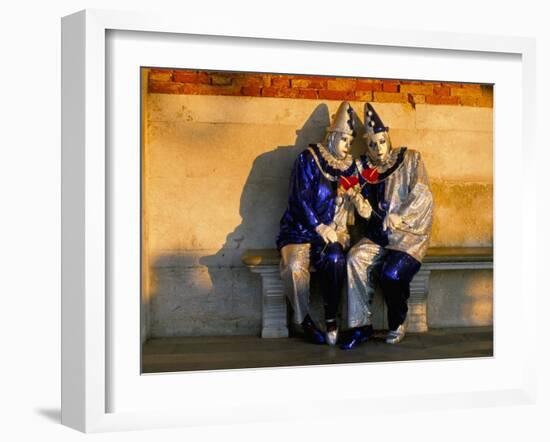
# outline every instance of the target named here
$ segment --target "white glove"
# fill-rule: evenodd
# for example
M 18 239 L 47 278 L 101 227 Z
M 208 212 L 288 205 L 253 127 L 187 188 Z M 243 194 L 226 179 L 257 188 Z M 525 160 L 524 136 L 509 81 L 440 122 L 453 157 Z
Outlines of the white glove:
M 389 229 L 390 231 L 401 228 L 402 223 L 402 219 L 398 214 L 394 213 L 388 213 L 384 219 L 383 222 L 383 227 L 384 231 Z
M 333 228 L 327 225 L 323 224 L 319 224 L 315 229 L 317 233 L 321 236 L 325 243 L 330 243 L 337 242 L 338 238 L 336 233 Z
M 350 236 L 348 233 L 344 231 L 345 232 L 340 232 L 336 235 L 338 235 L 338 241 L 342 246 L 344 250 L 349 248 L 350 244 Z
M 367 219 L 371 216 L 372 212 L 372 208 L 368 200 L 361 195 L 360 190 L 356 190 L 355 188 L 350 188 L 346 193 L 348 194 L 351 200 L 360 216 Z

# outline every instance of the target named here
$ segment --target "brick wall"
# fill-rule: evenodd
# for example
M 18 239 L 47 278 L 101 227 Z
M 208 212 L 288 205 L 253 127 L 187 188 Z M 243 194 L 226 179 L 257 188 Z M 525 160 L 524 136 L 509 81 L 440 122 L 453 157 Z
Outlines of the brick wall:
M 493 107 L 493 85 L 420 81 L 388 80 L 346 77 L 347 78 L 320 76 L 266 74 L 188 70 L 150 69 L 148 76 L 148 93 L 171 94 L 238 96 L 267 97 L 303 99 L 340 100 L 393 103 L 430 104 L 456 105 L 480 107 Z

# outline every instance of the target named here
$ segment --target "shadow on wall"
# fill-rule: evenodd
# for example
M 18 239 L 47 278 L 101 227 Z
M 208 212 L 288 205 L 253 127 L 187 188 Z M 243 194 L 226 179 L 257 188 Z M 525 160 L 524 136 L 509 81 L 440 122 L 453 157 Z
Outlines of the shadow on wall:
M 227 235 L 225 242 L 219 251 L 213 255 L 203 257 L 198 261 L 209 268 L 212 279 L 213 285 L 223 290 L 226 281 L 217 279 L 212 271 L 221 266 L 240 266 L 240 257 L 245 250 L 251 248 L 274 248 L 279 227 L 279 223 L 287 204 L 288 183 L 292 166 L 298 154 L 306 148 L 308 144 L 319 142 L 324 138 L 326 128 L 329 123 L 329 113 L 326 105 L 318 105 L 302 127 L 296 131 L 296 139 L 294 145 L 279 146 L 273 150 L 259 155 L 254 161 L 241 193 L 239 211 L 242 221 L 232 232 Z
M 289 178 L 293 164 L 298 154 L 306 148 L 308 144 L 320 142 L 324 139 L 330 119 L 328 105 L 322 104 L 316 107 L 302 126 L 297 130 L 294 144 L 279 146 L 256 157 L 253 162 L 241 192 L 239 203 L 240 224 L 227 235 L 221 248 L 214 253 L 210 250 L 180 250 L 173 254 L 158 256 L 152 266 L 151 297 L 151 336 L 163 336 L 259 335 L 261 330 L 261 285 L 259 275 L 253 274 L 240 261 L 245 249 L 274 248 L 280 220 L 287 205 Z M 352 150 L 358 150 L 362 146 L 353 144 Z
M 296 131 L 296 140 L 293 145 L 279 146 L 274 150 L 262 154 L 255 159 L 242 191 L 239 210 L 242 221 L 227 237 L 225 243 L 215 257 L 225 257 L 224 251 L 239 250 L 239 262 L 242 251 L 251 248 L 275 248 L 275 240 L 279 230 L 279 223 L 287 204 L 290 173 L 296 158 L 310 144 L 323 141 L 330 119 L 327 104 L 322 104 L 317 106 L 301 128 Z M 200 264 L 211 265 L 216 265 L 217 260 L 212 261 L 208 256 Z M 352 147 L 352 151 L 360 149 L 358 141 Z
M 280 146 L 273 150 L 262 154 L 255 159 L 241 194 L 239 211 L 242 221 L 227 237 L 222 247 L 215 254 L 199 258 L 200 265 L 207 266 L 214 291 L 220 293 L 229 290 L 227 279 L 220 270 L 225 267 L 232 267 L 235 272 L 238 267 L 248 272 L 241 262 L 241 257 L 246 249 L 274 248 L 280 220 L 287 205 L 289 178 L 293 164 L 298 154 L 310 144 L 320 142 L 324 139 L 330 120 L 328 105 L 322 104 L 317 106 L 300 129 L 296 130 L 296 139 L 294 145 Z M 258 307 L 254 313 L 261 320 L 261 287 L 253 294 L 258 298 L 247 302 Z M 249 275 L 259 281 L 259 275 Z

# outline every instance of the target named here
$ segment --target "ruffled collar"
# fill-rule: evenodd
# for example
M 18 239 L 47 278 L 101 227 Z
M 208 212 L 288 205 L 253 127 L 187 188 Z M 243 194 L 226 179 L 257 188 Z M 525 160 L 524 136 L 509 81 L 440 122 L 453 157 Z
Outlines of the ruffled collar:
M 371 162 L 367 155 L 361 155 L 359 159 L 355 162 L 361 179 L 371 184 L 375 184 L 385 180 L 388 177 L 402 165 L 405 157 L 406 147 L 402 147 L 398 149 L 393 149 L 385 162 L 377 166 Z
M 398 149 L 391 149 L 385 161 L 381 162 L 375 162 L 367 155 L 365 155 L 366 163 L 369 169 L 376 169 L 379 174 L 381 174 L 385 172 L 391 168 L 395 165 L 399 157 L 399 155 L 404 148 L 400 148 Z
M 348 154 L 345 158 L 339 159 L 333 156 L 326 147 L 319 143 L 317 144 L 310 144 L 308 148 L 312 155 L 319 169 L 324 176 L 331 181 L 338 181 L 341 175 L 350 175 L 353 173 L 355 166 L 352 156 Z
M 318 149 L 320 154 L 325 161 L 331 167 L 342 172 L 346 171 L 352 165 L 353 161 L 352 155 L 347 154 L 342 160 L 336 157 L 322 144 L 319 143 L 315 145 Z

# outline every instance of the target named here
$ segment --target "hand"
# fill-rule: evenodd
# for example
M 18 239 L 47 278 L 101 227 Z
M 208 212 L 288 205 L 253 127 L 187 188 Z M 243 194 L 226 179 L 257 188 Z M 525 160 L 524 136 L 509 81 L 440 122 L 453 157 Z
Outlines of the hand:
M 383 222 L 383 229 L 386 230 L 392 230 L 399 229 L 402 224 L 402 219 L 398 214 L 394 213 L 388 213 L 384 219 Z
M 353 188 L 349 189 L 346 193 L 350 198 L 360 216 L 367 219 L 371 216 L 372 212 L 372 208 L 368 200 L 362 196 L 361 192 L 359 187 L 357 185 L 357 189 Z
M 361 192 L 361 188 L 358 184 L 348 188 L 345 193 L 345 194 L 349 196 L 350 199 L 352 199 Z
M 338 238 L 336 232 L 330 226 L 323 224 L 319 224 L 315 229 L 317 233 L 321 236 L 325 243 L 330 243 L 337 242 Z
M 350 235 L 345 231 L 338 233 L 338 242 L 342 245 L 343 249 L 348 249 L 350 245 Z

